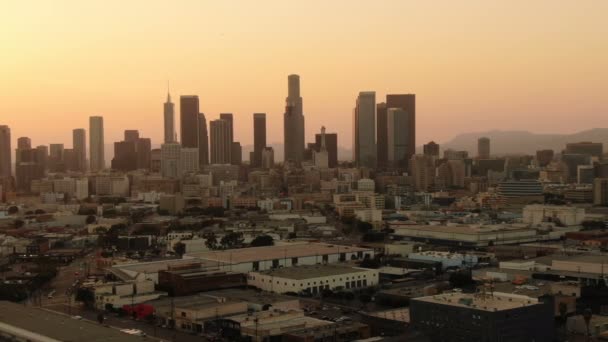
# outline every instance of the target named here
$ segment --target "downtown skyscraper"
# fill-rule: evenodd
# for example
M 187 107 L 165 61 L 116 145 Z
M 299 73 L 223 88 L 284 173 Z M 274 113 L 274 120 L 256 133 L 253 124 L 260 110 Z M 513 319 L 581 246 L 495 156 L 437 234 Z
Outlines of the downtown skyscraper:
M 75 159 L 75 163 L 78 171 L 82 172 L 86 172 L 87 168 L 86 161 L 86 130 L 82 128 L 73 130 L 73 147 Z
M 229 120 L 219 119 L 210 121 L 210 160 L 211 164 L 230 164 L 232 160 L 231 157 L 231 153 L 232 145 L 230 131 L 230 124 Z
M 10 128 L 5 125 L 0 125 L 0 178 L 6 177 L 10 177 L 12 174 L 12 162 L 11 139 L 11 135 Z
M 305 127 L 302 98 L 300 95 L 300 76 L 293 74 L 288 76 L 288 95 L 286 99 L 286 107 L 284 115 L 284 157 L 285 161 L 291 161 L 299 164 L 303 158 L 305 147 Z
M 266 113 L 254 113 L 253 116 L 254 142 L 254 146 L 252 154 L 250 160 L 251 165 L 255 167 L 262 167 L 262 153 L 266 145 Z
M 103 117 L 99 116 L 91 116 L 89 122 L 89 130 L 90 166 L 90 170 L 93 172 L 99 171 L 105 168 L 104 145 L 104 134 Z
M 405 150 L 405 154 L 404 158 L 407 162 L 403 166 L 407 166 L 411 157 L 415 154 L 416 132 L 416 101 L 415 94 L 387 94 L 386 97 L 387 123 L 387 131 L 384 132 L 385 135 L 392 131 L 404 136 L 398 139 L 402 140 Z M 402 109 L 406 114 L 398 117 L 406 117 L 405 121 L 401 120 L 393 121 L 388 120 L 388 111 L 392 108 Z M 400 127 L 392 127 L 397 125 Z M 389 148 L 388 143 L 386 148 Z M 386 155 L 389 156 L 388 152 Z
M 199 133 L 198 139 L 199 159 L 200 169 L 202 170 L 204 166 L 209 164 L 209 138 L 208 134 L 207 121 L 204 113 L 199 113 L 198 118 L 198 127 Z
M 171 97 L 170 93 L 167 93 L 167 100 L 164 104 L 164 142 L 167 143 L 174 142 L 177 140 L 176 137 L 175 124 L 174 105 L 171 101 Z
M 193 95 L 189 96 L 180 96 L 180 132 L 181 146 L 185 148 L 198 148 L 198 134 L 199 136 L 198 128 L 199 106 L 199 100 L 198 96 Z
M 354 160 L 359 167 L 365 167 L 372 168 L 376 167 L 377 158 L 376 139 L 376 94 L 372 91 L 360 92 L 356 102 L 356 106 L 354 110 L 353 140 L 354 144 L 353 148 Z

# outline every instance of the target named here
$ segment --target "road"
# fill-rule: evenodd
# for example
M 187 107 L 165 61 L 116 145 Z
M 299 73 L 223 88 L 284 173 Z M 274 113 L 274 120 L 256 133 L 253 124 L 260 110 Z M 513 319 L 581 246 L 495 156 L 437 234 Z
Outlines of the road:
M 86 278 L 86 268 L 94 262 L 94 254 L 74 260 L 71 264 L 59 267 L 57 276 L 50 283 L 40 294 L 36 300 L 29 303 L 32 305 L 41 306 L 42 308 L 65 314 L 72 316 L 80 316 L 85 319 L 97 322 L 97 318 L 99 311 L 89 310 L 82 307 L 82 305 L 74 300 L 74 295 L 75 289 L 74 284 L 76 280 Z M 120 329 L 137 329 L 141 330 L 151 337 L 157 337 L 159 341 L 198 342 L 206 340 L 203 337 L 155 326 L 145 322 L 137 321 L 127 317 L 118 317 L 114 314 L 104 313 L 105 321 L 103 322 L 113 328 Z M 52 298 L 48 297 L 51 292 L 53 293 Z

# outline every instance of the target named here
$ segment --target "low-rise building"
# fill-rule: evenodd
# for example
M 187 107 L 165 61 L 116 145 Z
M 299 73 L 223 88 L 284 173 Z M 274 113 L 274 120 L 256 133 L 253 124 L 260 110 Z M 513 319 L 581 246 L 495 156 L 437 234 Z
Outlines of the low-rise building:
M 293 293 L 306 292 L 313 294 L 317 294 L 325 290 L 358 289 L 377 285 L 379 281 L 379 274 L 377 270 L 351 267 L 340 265 L 311 265 L 307 266 L 297 266 L 286 268 L 281 268 L 260 272 L 249 272 L 247 279 L 248 285 L 258 288 L 264 291 L 282 293 L 295 292 Z
M 305 265 L 328 264 L 351 260 L 359 260 L 373 257 L 374 253 L 373 249 L 350 246 L 308 242 L 295 242 L 272 246 L 246 248 L 185 254 L 183 258 L 192 259 L 199 259 L 206 262 L 214 263 L 221 269 L 245 273 L 255 271 L 262 271 L 282 267 L 289 267 L 297 265 Z
M 450 341 L 553 341 L 555 328 L 553 309 L 551 303 L 539 301 L 538 299 L 520 295 L 496 292 L 490 293 L 469 294 L 458 292 L 452 292 L 427 297 L 413 298 L 410 302 L 411 324 L 433 340 Z

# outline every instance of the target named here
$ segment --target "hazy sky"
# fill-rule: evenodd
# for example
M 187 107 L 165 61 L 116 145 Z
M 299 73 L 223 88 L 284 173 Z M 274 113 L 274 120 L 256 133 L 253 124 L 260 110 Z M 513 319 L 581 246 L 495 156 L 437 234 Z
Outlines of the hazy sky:
M 268 143 L 282 141 L 282 118 L 288 73 L 300 74 L 308 141 L 324 124 L 330 132 L 339 132 L 339 145 L 351 147 L 352 111 L 358 91 L 375 90 L 379 101 L 388 93 L 417 93 L 417 145 L 432 139 L 443 142 L 459 133 L 492 129 L 514 129 L 538 132 L 573 132 L 593 127 L 607 127 L 608 114 L 608 1 L 490 1 L 486 0 L 456 1 L 361 1 L 353 0 L 257 1 L 197 0 L 189 1 L 117 0 L 101 1 L 23 0 L 3 2 L 0 14 L 0 123 L 11 127 L 14 140 L 20 136 L 31 136 L 34 145 L 62 142 L 71 147 L 71 128 L 88 127 L 89 115 L 104 115 L 106 144 L 121 139 L 123 129 L 137 129 L 158 144 L 162 136 L 162 105 L 166 96 L 166 80 L 171 80 L 171 93 L 176 101 L 180 94 L 199 94 L 202 110 L 210 120 L 218 117 L 220 112 L 234 112 L 236 136 L 244 145 L 252 143 L 252 112 L 268 113 Z

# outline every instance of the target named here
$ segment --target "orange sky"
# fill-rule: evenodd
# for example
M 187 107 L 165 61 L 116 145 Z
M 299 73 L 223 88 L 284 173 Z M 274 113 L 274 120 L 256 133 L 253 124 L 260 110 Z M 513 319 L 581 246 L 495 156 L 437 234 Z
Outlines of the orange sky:
M 124 129 L 137 129 L 158 144 L 162 136 L 162 107 L 169 78 L 175 100 L 181 94 L 199 94 L 202 111 L 212 120 L 222 112 L 234 112 L 236 136 L 244 145 L 252 143 L 252 112 L 268 112 L 268 142 L 282 141 L 282 118 L 288 73 L 301 74 L 307 141 L 323 126 L 338 133 L 341 146 L 351 147 L 352 108 L 359 90 L 375 90 L 379 100 L 387 93 L 417 93 L 418 145 L 432 139 L 442 142 L 459 133 L 492 129 L 518 129 L 539 132 L 573 132 L 593 127 L 605 127 L 608 110 L 608 1 L 489 1 L 485 0 L 457 1 L 367 1 L 349 0 L 263 1 L 194 0 L 190 1 L 115 0 L 103 1 L 26 0 L 4 2 L 0 14 L 0 124 L 9 124 L 14 140 L 20 136 L 31 136 L 34 145 L 62 142 L 71 147 L 71 129 L 88 126 L 88 115 L 104 115 L 107 144 L 120 139 Z

